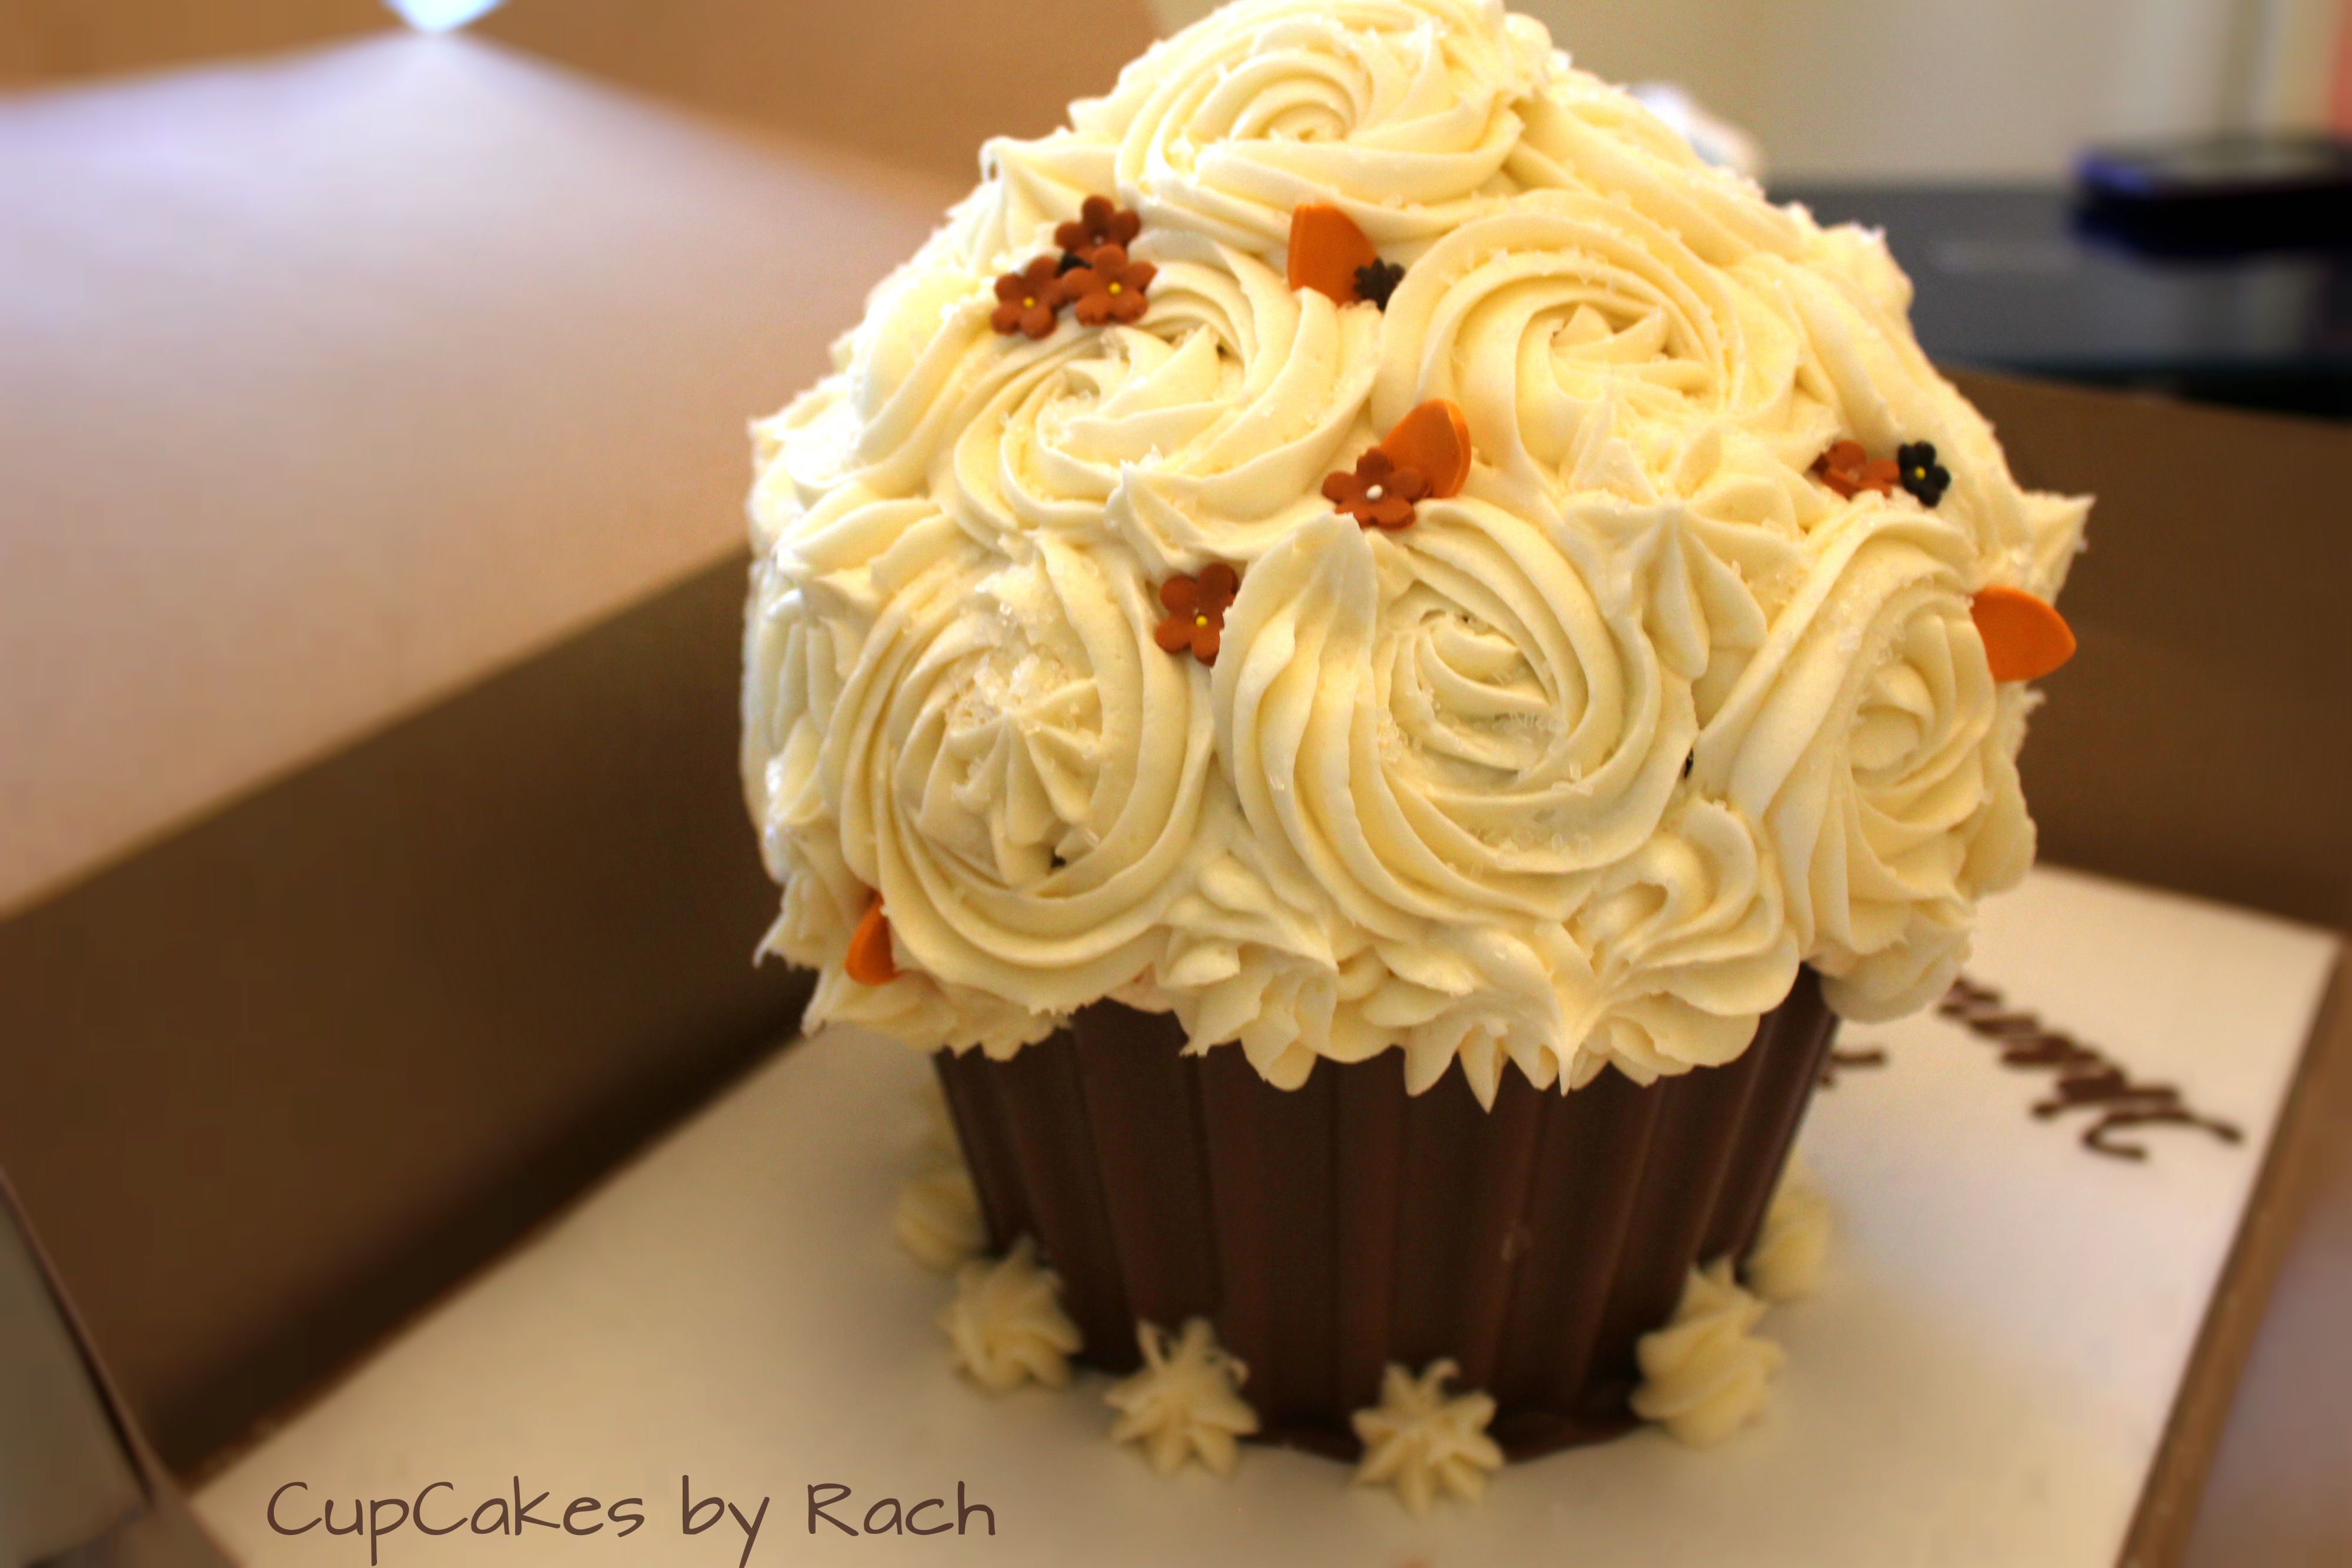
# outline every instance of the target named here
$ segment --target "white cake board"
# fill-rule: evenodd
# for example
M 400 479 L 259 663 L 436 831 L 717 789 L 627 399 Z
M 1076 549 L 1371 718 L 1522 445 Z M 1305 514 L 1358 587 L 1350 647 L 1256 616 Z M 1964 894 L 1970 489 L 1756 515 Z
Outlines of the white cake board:
M 1845 1030 L 1843 1046 L 1885 1045 L 1888 1066 L 1843 1073 L 1811 1112 L 1801 1150 L 1840 1224 L 1830 1279 L 1818 1298 L 1770 1312 L 1762 1332 L 1790 1353 L 1765 1417 L 1722 1448 L 1691 1451 L 1652 1431 L 1506 1469 L 1481 1507 L 1413 1521 L 1387 1492 L 1351 1488 L 1347 1468 L 1300 1454 L 1250 1448 L 1229 1481 L 1192 1470 L 1167 1481 L 1108 1440 L 1102 1378 L 992 1399 L 951 1374 L 933 1320 L 950 1288 L 897 1251 L 888 1218 L 919 1134 L 923 1057 L 869 1037 L 833 1034 L 788 1051 L 400 1338 L 197 1494 L 198 1513 L 253 1568 L 364 1561 L 365 1542 L 275 1534 L 264 1519 L 272 1491 L 298 1480 L 278 1517 L 299 1525 L 326 1499 L 404 1498 L 447 1479 L 425 1506 L 436 1526 L 515 1485 L 551 1520 L 574 1498 L 644 1498 L 645 1525 L 629 1537 L 391 1532 L 377 1544 L 383 1563 L 737 1565 L 746 1537 L 733 1521 L 682 1537 L 679 1479 L 766 1515 L 750 1562 L 859 1563 L 975 1557 L 1034 1564 L 1300 1564 L 1982 1565 L 2105 1568 L 2116 1561 L 2339 947 L 2335 934 L 2051 870 L 1986 907 L 1971 975 L 2247 1134 L 2233 1147 L 2191 1129 L 2147 1128 L 2145 1164 L 2101 1158 L 2076 1141 L 2084 1117 L 2032 1118 L 2049 1075 L 2003 1069 L 1986 1042 L 1936 1017 Z M 854 1489 L 831 1512 L 854 1521 L 881 1499 L 967 1498 L 992 1508 L 997 1535 L 846 1537 L 806 1521 L 808 1487 L 828 1481 Z

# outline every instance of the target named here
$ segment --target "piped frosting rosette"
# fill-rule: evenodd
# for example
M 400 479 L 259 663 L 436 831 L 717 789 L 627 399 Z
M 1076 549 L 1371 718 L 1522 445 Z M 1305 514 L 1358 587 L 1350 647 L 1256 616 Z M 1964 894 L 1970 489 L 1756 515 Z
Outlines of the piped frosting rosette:
M 1696 732 L 1686 685 L 1666 674 L 1631 607 L 1612 617 L 1595 601 L 1574 536 L 1468 498 L 1424 505 L 1413 528 L 1377 538 L 1343 517 L 1327 517 L 1299 528 L 1242 583 L 1213 687 L 1219 744 L 1252 831 L 1302 883 L 1328 893 L 1344 918 L 1370 934 L 1391 937 L 1491 916 L 1558 923 L 1572 912 L 1589 873 L 1638 849 L 1665 810 Z
M 1732 1056 L 1792 979 L 1797 958 L 1767 852 L 1734 809 L 1685 797 L 1680 777 L 1696 731 L 1688 683 L 1664 666 L 1633 601 L 1607 612 L 1593 596 L 1606 547 L 1556 517 L 1545 527 L 1475 500 L 1424 507 L 1413 528 L 1377 538 L 1336 517 L 1303 528 L 1257 565 L 1233 609 L 1213 689 L 1218 741 L 1265 873 L 1251 902 L 1312 913 L 1306 924 L 1355 938 L 1346 964 L 1270 942 L 1245 948 L 1219 986 L 1244 1044 L 1274 1081 L 1302 1078 L 1318 1054 L 1346 1059 L 1399 1042 L 1415 1086 L 1432 1082 L 1458 1056 L 1483 1100 L 1507 1057 L 1538 1083 L 1582 1082 L 1612 1057 L 1643 1080 Z M 1349 975 L 1357 1030 L 1276 1004 L 1319 967 Z M 1173 975 L 1204 965 L 1203 948 L 1236 949 L 1223 932 L 1174 943 Z
M 1340 204 L 1377 243 L 1412 248 L 1448 231 L 1507 181 L 1503 168 L 1520 141 L 1520 111 L 1551 61 L 1541 26 L 1485 0 L 1340 0 L 1328 5 L 1245 3 L 1226 6 L 1136 60 L 1108 97 L 1073 104 L 1071 127 L 1035 141 L 991 141 L 982 157 L 992 177 L 958 213 L 942 242 L 979 267 L 1029 246 L 1094 191 L 1129 191 L 1147 226 L 1194 233 L 1266 256 L 1280 256 L 1295 205 L 1307 200 Z
M 876 605 L 855 659 L 817 682 L 782 685 L 770 727 L 798 730 L 796 751 L 814 749 L 810 778 L 794 793 L 815 823 L 786 823 L 778 839 L 837 843 L 842 852 L 812 874 L 851 878 L 771 940 L 789 956 L 826 966 L 826 988 L 814 1004 L 828 1015 L 887 1026 L 933 1019 L 973 996 L 997 998 L 980 1042 L 1003 1051 L 1046 1033 L 1056 1018 L 1130 977 L 1198 843 L 1210 756 L 1210 717 L 1203 685 L 1152 644 L 1157 612 L 1133 564 L 1042 537 L 1024 560 L 1012 561 L 977 546 L 937 511 L 902 529 L 894 515 L 869 519 L 896 537 L 868 563 L 815 578 L 803 602 L 867 592 Z M 905 960 L 888 984 L 872 987 L 835 975 L 841 961 L 824 915 L 859 909 L 866 887 L 879 894 Z
M 752 506 L 755 543 L 780 532 L 769 518 L 850 486 L 877 496 L 902 497 L 923 491 L 937 456 L 1003 384 L 1036 375 L 1076 346 L 1069 333 L 1039 344 L 1022 338 L 1008 342 L 991 331 L 988 282 L 961 267 L 917 258 L 874 290 L 864 322 L 834 345 L 835 372 L 754 431 L 761 470 Z
M 1479 455 L 1507 477 L 1557 490 L 1587 419 L 1607 407 L 1648 464 L 1670 469 L 1694 437 L 1734 435 L 1759 447 L 1756 466 L 1773 473 L 1801 472 L 1834 431 L 1828 412 L 1797 388 L 1801 337 L 1773 300 L 1772 270 L 1759 255 L 1727 267 L 1707 264 L 1672 231 L 1619 202 L 1578 191 L 1534 191 L 1446 235 L 1412 266 L 1392 296 L 1371 414 L 1383 426 L 1428 397 L 1449 397 L 1465 410 Z
M 1872 1020 L 1913 1010 L 1946 989 L 1963 957 L 1976 899 L 2016 883 L 2032 861 L 2033 835 L 2013 763 L 2029 697 L 2021 685 L 1996 685 L 1969 604 L 1969 542 L 1960 529 L 1912 507 L 1857 504 L 1827 530 L 1811 574 L 1702 736 L 1695 753 L 1693 782 L 1762 822 L 1780 856 L 1791 932 L 1809 960 L 1827 977 L 1826 995 L 1844 1015 Z
M 1135 250 L 1157 267 L 1149 309 L 1138 324 L 1070 335 L 1081 341 L 1029 375 L 992 378 L 984 370 L 964 379 L 992 390 L 964 427 L 933 489 L 968 530 L 1011 552 L 1037 532 L 1119 541 L 1155 576 L 1193 571 L 1213 559 L 1244 564 L 1304 520 L 1326 509 L 1315 488 L 1359 423 L 1375 365 L 1380 322 L 1377 312 L 1344 309 L 1314 291 L 1290 289 L 1281 274 L 1251 256 L 1195 235 L 1150 235 Z
M 2021 875 L 2033 844 L 2012 762 L 2032 697 L 2018 675 L 1999 680 L 1971 604 L 1988 590 L 2053 597 L 2078 542 L 2085 503 L 2021 491 L 1983 420 L 1927 364 L 1906 326 L 1908 286 L 1875 235 L 1822 227 L 1700 161 L 1644 109 L 1552 54 L 1540 28 L 1476 0 L 1242 0 L 1149 53 L 1048 137 L 989 144 L 982 186 L 875 296 L 821 383 L 759 429 L 743 769 L 769 868 L 786 889 L 769 946 L 824 972 L 811 1019 L 859 1019 L 919 1044 L 1011 1052 L 1097 998 L 1178 1014 L 1196 1051 L 1234 1040 L 1275 1084 L 1399 1046 L 1416 1089 L 1459 1061 L 1482 1098 L 1507 1068 L 1571 1089 L 1611 1064 L 1641 1082 L 1728 1060 L 1809 962 L 1841 1011 L 1869 1019 L 1917 1005 L 1960 961 L 1976 901 Z M 1468 460 L 1445 484 L 1374 505 L 1392 431 L 1433 407 L 1458 420 Z M 1300 271 L 1287 250 L 1302 203 L 1357 249 L 1339 268 Z

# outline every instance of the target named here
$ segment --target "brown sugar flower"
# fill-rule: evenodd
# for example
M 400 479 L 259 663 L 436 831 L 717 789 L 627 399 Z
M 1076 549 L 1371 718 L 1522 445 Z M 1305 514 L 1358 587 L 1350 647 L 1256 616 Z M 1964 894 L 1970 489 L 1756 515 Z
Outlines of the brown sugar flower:
M 1175 654 L 1189 650 L 1203 665 L 1213 665 L 1220 648 L 1225 614 L 1237 591 L 1239 580 L 1234 569 L 1220 561 L 1204 566 L 1197 577 L 1179 575 L 1162 583 L 1159 597 L 1169 613 L 1155 631 L 1155 641 L 1161 649 Z
M 1087 265 L 1060 275 L 1059 281 L 1067 297 L 1075 301 L 1075 314 L 1081 324 L 1094 328 L 1112 320 L 1129 324 L 1139 319 L 1147 308 L 1147 290 L 1157 271 L 1150 262 L 1130 261 L 1123 246 L 1113 243 L 1100 246 L 1093 251 Z
M 1858 442 L 1847 438 L 1835 443 L 1815 461 L 1811 472 L 1841 497 L 1850 499 L 1864 489 L 1890 497 L 1901 479 L 1901 468 L 1895 459 L 1868 459 L 1865 448 Z
M 1415 516 L 1413 503 L 1429 496 L 1431 488 L 1427 476 L 1415 468 L 1397 466 L 1388 454 L 1375 446 L 1359 457 L 1352 474 L 1335 472 L 1327 476 L 1320 489 L 1324 497 L 1363 526 L 1396 530 L 1412 524 Z
M 1141 229 L 1139 214 L 1117 207 L 1109 198 L 1094 194 L 1083 202 L 1080 218 L 1056 226 L 1055 241 L 1063 250 L 1085 262 L 1096 249 L 1108 244 L 1124 247 L 1132 243 Z
M 995 293 L 1000 302 L 991 317 L 992 325 L 1000 335 L 1020 332 L 1034 340 L 1045 338 L 1054 330 L 1056 311 L 1069 296 L 1051 257 L 1040 256 L 1021 271 L 1004 274 L 995 281 Z

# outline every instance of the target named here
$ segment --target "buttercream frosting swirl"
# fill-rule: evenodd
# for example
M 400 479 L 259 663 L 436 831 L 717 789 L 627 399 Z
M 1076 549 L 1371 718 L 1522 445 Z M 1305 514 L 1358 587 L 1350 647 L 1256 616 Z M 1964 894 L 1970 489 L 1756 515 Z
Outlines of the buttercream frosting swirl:
M 2021 491 L 1986 424 L 1927 363 L 1906 323 L 1909 287 L 1875 235 L 1822 226 L 1698 159 L 1646 110 L 1554 53 L 1541 28 L 1484 0 L 1241 0 L 1150 51 L 1047 137 L 988 144 L 982 183 L 912 260 L 877 287 L 824 382 L 758 428 L 742 762 L 769 870 L 785 888 L 767 947 L 823 971 L 810 1020 L 856 1019 L 919 1044 L 1011 1053 L 1103 997 L 1179 1015 L 1196 1050 L 1235 1040 L 1273 1083 L 1399 1046 L 1416 1090 L 1458 1061 L 1483 1099 L 1507 1066 L 1570 1089 L 1612 1064 L 1643 1082 L 1728 1059 L 1809 962 L 1843 1013 L 1877 1019 L 1932 998 L 1964 956 L 1975 903 L 2021 876 L 2033 848 L 2014 765 L 2032 695 L 1992 680 L 1969 599 L 1992 584 L 2054 597 L 2079 540 L 2085 503 Z M 1093 327 L 1066 312 L 1042 339 L 992 329 L 993 280 L 1045 255 L 1090 194 L 1139 215 L 1132 255 L 1153 267 L 1144 309 Z M 1429 399 L 1456 403 L 1471 437 L 1468 481 L 1396 531 L 1360 529 L 1320 488 Z M 1382 305 L 1287 287 L 1291 210 L 1307 201 L 1339 207 L 1402 277 Z M 1927 440 L 1953 477 L 1932 507 L 1901 491 L 1841 497 L 1809 470 L 1840 439 L 1878 455 Z M 1155 643 L 1162 586 L 1217 564 L 1239 575 L 1213 665 Z M 850 940 L 878 894 L 892 963 L 847 977 Z
M 2027 698 L 2021 688 L 1996 686 L 1968 601 L 1970 559 L 1966 534 L 1921 510 L 1872 498 L 1825 527 L 1811 572 L 1708 726 L 1695 752 L 1693 781 L 1764 825 L 1779 849 L 1790 928 L 1809 961 L 1829 977 L 1826 995 L 1845 1016 L 1874 1020 L 1917 1009 L 1948 988 L 1962 960 L 1977 897 L 2019 881 L 2033 857 L 2032 824 L 2024 810 L 2014 762 Z
M 1296 204 L 1311 199 L 1341 205 L 1377 244 L 1412 246 L 1446 232 L 1506 182 L 1503 169 L 1521 138 L 1521 110 L 1550 64 L 1549 40 L 1538 24 L 1505 14 L 1498 0 L 1338 0 L 1336 4 L 1265 3 L 1232 5 L 1147 51 L 1105 98 L 1073 104 L 1071 126 L 1036 141 L 991 141 L 982 157 L 991 175 L 955 225 L 967 256 L 1031 244 L 1039 231 L 1068 217 L 1088 193 L 1117 188 L 1146 222 L 1278 256 Z
M 1374 370 L 1379 325 L 1375 312 L 1343 309 L 1318 292 L 1291 290 L 1280 271 L 1253 255 L 1189 233 L 1149 233 L 1134 251 L 1156 266 L 1147 314 L 1138 325 L 1081 334 L 1065 353 L 1041 358 L 1034 372 L 1008 378 L 975 372 L 965 379 L 992 390 L 963 427 L 932 488 L 964 528 L 1017 555 L 1034 534 L 1123 546 L 1154 576 L 1194 572 L 1208 560 L 1245 563 L 1324 507 L 1316 489 L 1343 444 L 1356 435 Z M 967 351 L 995 356 L 994 340 L 976 341 Z

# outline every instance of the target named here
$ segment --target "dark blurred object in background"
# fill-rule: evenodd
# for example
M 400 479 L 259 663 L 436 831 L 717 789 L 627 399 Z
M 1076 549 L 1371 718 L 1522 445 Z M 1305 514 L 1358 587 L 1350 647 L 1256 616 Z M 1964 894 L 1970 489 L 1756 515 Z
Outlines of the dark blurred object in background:
M 2088 232 L 2078 220 L 2076 197 L 2063 185 L 1791 185 L 1772 194 L 1802 202 L 1824 223 L 1853 221 L 1886 230 L 1890 247 L 1917 289 L 1912 320 L 1923 347 L 1938 361 L 2097 386 L 2161 392 L 2204 402 L 2343 420 L 2352 419 L 2352 251 L 2339 235 L 2333 247 L 2267 248 L 2247 255 L 2153 255 Z
M 2076 164 L 2076 219 L 2086 234 L 2145 254 L 2217 256 L 2247 255 L 2264 250 L 2352 248 L 2352 142 L 2316 135 L 2230 135 L 2139 147 L 2092 149 Z

